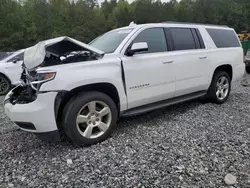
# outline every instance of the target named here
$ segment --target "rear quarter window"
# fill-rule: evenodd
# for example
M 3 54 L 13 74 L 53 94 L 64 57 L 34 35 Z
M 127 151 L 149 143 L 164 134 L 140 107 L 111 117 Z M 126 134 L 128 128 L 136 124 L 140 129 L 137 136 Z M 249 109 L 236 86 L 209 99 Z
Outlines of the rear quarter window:
M 241 46 L 239 42 L 238 38 L 233 30 L 217 29 L 208 29 L 208 28 L 206 29 L 209 34 L 217 47 L 218 48 L 222 48 L 237 47 L 241 47 Z

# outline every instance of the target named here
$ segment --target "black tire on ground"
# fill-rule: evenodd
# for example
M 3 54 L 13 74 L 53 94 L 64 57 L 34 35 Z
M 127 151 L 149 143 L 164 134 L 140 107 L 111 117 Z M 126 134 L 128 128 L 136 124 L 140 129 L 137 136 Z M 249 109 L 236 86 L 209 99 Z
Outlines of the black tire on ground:
M 218 104 L 223 104 L 228 98 L 230 94 L 231 88 L 231 80 L 228 74 L 229 73 L 227 73 L 223 71 L 216 71 L 214 74 L 212 81 L 207 93 L 206 98 L 211 102 Z M 228 81 L 229 86 L 229 90 L 225 98 L 221 100 L 221 98 L 220 100 L 218 96 L 217 98 L 216 92 L 216 88 L 217 82 L 223 77 L 225 77 Z
M 65 107 L 63 111 L 63 119 L 62 123 L 63 129 L 66 135 L 73 141 L 80 145 L 87 146 L 99 143 L 105 140 L 111 135 L 112 131 L 116 125 L 117 123 L 118 114 L 116 105 L 112 99 L 107 95 L 103 93 L 95 91 L 90 91 L 92 92 L 82 92 L 71 98 Z M 111 120 L 109 126 L 103 134 L 96 138 L 87 138 L 82 135 L 79 130 L 79 126 L 77 126 L 77 118 L 78 114 L 81 110 L 81 109 L 92 101 L 99 101 L 103 103 L 109 107 Z M 87 122 L 85 126 L 86 127 L 88 126 Z
M 6 95 L 10 90 L 11 88 L 11 84 L 8 78 L 5 76 L 1 74 L 0 75 L 0 96 Z
M 246 71 L 249 75 L 250 73 L 250 66 L 246 66 Z

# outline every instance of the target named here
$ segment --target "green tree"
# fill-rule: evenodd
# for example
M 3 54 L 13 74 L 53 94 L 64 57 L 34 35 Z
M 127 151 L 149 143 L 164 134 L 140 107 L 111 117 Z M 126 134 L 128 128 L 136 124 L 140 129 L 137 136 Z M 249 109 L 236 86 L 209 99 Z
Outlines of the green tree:
M 117 5 L 113 11 L 113 17 L 115 21 L 115 25 L 116 27 L 120 27 L 127 26 L 132 20 L 133 22 L 133 14 L 129 4 L 127 1 L 124 1 L 120 0 Z
M 194 20 L 194 15 L 193 13 L 194 9 L 193 11 L 194 1 L 192 0 L 182 0 L 179 4 L 177 9 L 178 15 L 178 21 L 185 22 L 193 22 Z
M 15 1 L 6 0 L 2 0 L 0 4 L 0 25 L 1 23 L 0 32 L 0 49 L 6 50 L 6 51 L 19 49 L 24 47 L 24 29 L 25 27 L 23 19 L 24 15 L 23 16 L 22 6 L 18 3 Z
M 102 10 L 104 15 L 106 19 L 108 19 L 112 13 L 114 9 L 117 5 L 117 1 L 115 0 L 109 0 L 111 1 L 105 0 L 101 5 L 101 10 Z
M 179 1 L 175 0 L 171 0 L 167 2 L 163 2 L 159 0 L 136 0 L 130 4 L 125 0 L 104 0 L 100 7 L 97 0 L 80 0 L 76 1 L 68 0 L 1 0 L 0 5 L 0 51 L 10 51 L 28 47 L 39 41 L 63 35 L 72 37 L 87 43 L 99 35 L 105 32 L 118 27 L 126 26 L 132 21 L 138 24 L 146 23 L 170 21 L 195 22 L 200 23 L 218 24 L 227 25 L 234 28 L 237 32 L 250 29 L 250 0 L 183 0 Z

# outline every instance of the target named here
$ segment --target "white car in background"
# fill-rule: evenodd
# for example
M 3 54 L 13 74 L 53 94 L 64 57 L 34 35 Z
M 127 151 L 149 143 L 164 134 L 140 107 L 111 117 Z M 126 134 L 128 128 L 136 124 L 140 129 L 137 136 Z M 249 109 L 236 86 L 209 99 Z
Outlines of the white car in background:
M 22 66 L 24 55 L 24 50 L 19 50 L 6 57 L 5 58 L 0 60 L 0 95 L 6 95 L 13 85 L 17 85 L 21 82 L 19 82 L 22 71 Z

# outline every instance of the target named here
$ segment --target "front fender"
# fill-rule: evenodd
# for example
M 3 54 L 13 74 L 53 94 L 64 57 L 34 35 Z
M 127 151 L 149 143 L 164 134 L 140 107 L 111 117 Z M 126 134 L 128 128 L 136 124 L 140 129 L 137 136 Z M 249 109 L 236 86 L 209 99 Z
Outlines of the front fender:
M 56 70 L 56 76 L 54 80 L 45 83 L 41 86 L 40 90 L 41 92 L 48 91 L 63 90 L 70 91 L 78 87 L 92 84 L 103 83 L 108 83 L 113 85 L 117 90 L 119 95 L 120 101 L 121 110 L 126 109 L 127 105 L 127 100 L 123 84 L 121 73 L 121 68 L 120 63 L 116 62 L 106 63 L 105 62 L 101 63 L 96 63 L 92 62 L 92 64 L 86 63 L 75 65 L 72 64 L 67 67 Z

